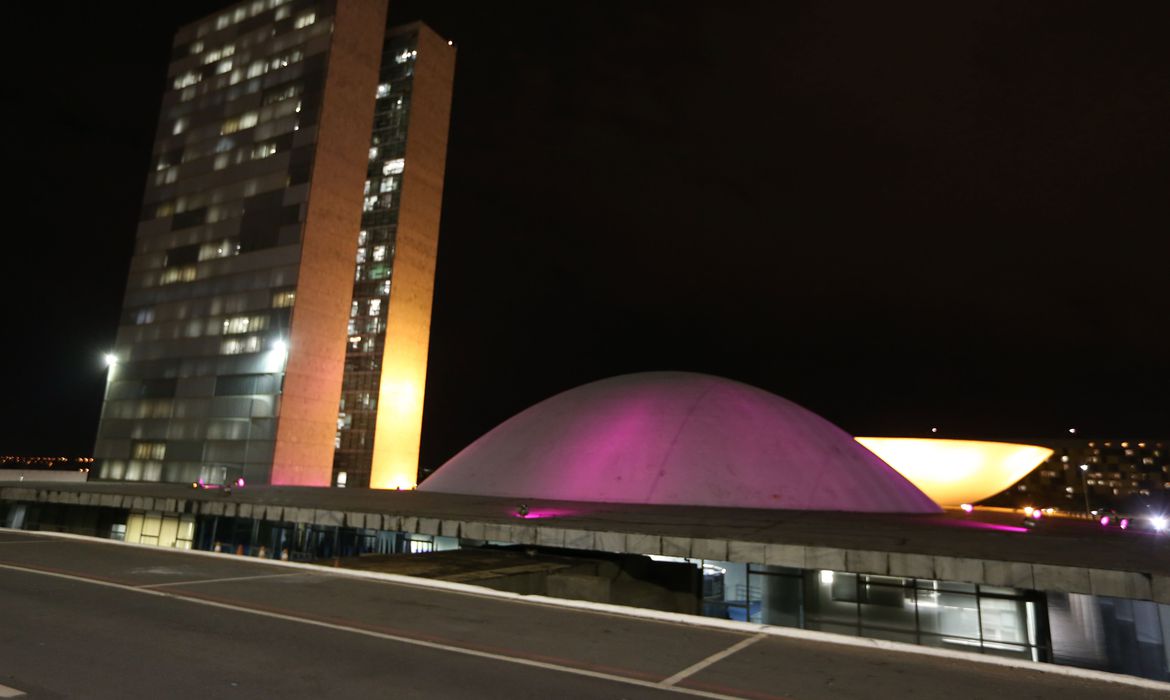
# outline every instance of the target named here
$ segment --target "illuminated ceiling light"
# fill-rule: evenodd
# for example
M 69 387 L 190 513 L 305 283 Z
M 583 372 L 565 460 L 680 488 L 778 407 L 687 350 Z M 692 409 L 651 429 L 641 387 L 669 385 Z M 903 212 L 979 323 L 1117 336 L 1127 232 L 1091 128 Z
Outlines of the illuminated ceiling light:
M 819 579 L 822 584 L 829 585 L 833 584 L 834 578 L 834 572 L 830 570 L 821 570 L 819 574 Z
M 1038 446 L 999 442 L 922 438 L 892 438 L 858 437 L 857 441 L 874 453 L 937 503 L 946 506 L 977 503 L 1006 489 L 1024 477 L 1054 453 L 1052 449 Z
M 286 361 L 288 357 L 288 344 L 284 339 L 278 338 L 273 342 L 270 350 L 267 354 L 265 361 L 265 371 L 270 372 L 279 372 L 283 370 Z

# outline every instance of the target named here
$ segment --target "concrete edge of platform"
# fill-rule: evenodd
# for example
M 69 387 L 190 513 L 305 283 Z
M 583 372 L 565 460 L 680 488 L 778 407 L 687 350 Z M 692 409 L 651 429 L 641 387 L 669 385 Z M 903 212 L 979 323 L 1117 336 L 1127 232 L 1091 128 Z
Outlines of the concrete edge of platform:
M 175 549 L 68 533 L 18 530 L 0 527 L 0 532 L 39 537 L 49 537 L 143 549 L 159 553 L 173 553 L 234 560 L 249 563 L 295 569 L 318 573 L 450 592 L 592 612 L 748 634 L 764 633 L 770 636 L 838 645 L 907 653 L 946 659 L 959 660 L 1160 691 L 1170 692 L 1170 683 L 1116 673 L 967 652 L 934 648 L 898 642 L 816 631 L 729 620 L 603 603 L 506 592 L 470 584 L 315 564 L 250 557 L 199 550 Z

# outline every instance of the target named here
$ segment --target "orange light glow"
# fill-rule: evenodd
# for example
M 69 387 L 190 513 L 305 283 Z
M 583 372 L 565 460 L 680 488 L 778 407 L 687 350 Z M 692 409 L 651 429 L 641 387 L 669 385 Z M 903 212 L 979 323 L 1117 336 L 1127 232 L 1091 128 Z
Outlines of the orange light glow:
M 935 439 L 859 437 L 855 439 L 896 470 L 940 505 L 957 506 L 964 503 L 976 503 L 1000 492 L 1020 480 L 1053 454 L 1053 449 L 1031 445 L 981 441 Z
M 423 404 L 423 385 L 425 375 L 420 376 L 418 363 L 400 362 L 384 368 L 380 388 L 370 487 L 382 489 L 413 489 L 417 482 L 419 446 Z

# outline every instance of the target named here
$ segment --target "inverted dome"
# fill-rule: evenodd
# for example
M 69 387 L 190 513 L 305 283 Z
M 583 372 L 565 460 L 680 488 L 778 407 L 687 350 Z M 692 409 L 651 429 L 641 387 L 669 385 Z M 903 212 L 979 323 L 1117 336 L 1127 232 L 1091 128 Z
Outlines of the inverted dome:
M 875 437 L 857 437 L 857 441 L 876 454 L 940 505 L 974 504 L 1007 489 L 1032 471 L 1054 453 L 1050 448 L 1032 445 L 986 441 Z
M 940 508 L 907 480 L 835 425 L 790 401 L 751 386 L 713 376 L 676 372 L 654 372 L 620 376 L 587 384 L 549 398 L 512 417 L 461 451 L 419 486 L 424 491 L 537 499 L 802 510 L 935 513 Z

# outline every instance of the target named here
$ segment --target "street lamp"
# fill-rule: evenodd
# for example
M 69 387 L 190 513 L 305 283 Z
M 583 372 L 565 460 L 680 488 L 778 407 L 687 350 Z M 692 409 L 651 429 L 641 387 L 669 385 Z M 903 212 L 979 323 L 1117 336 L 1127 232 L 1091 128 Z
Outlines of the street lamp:
M 1087 483 L 1086 474 L 1089 467 L 1087 464 L 1081 464 L 1079 468 L 1080 468 L 1082 475 L 1082 485 L 1085 503 L 1085 509 L 1086 513 L 1090 513 L 1089 498 L 1087 488 Z

